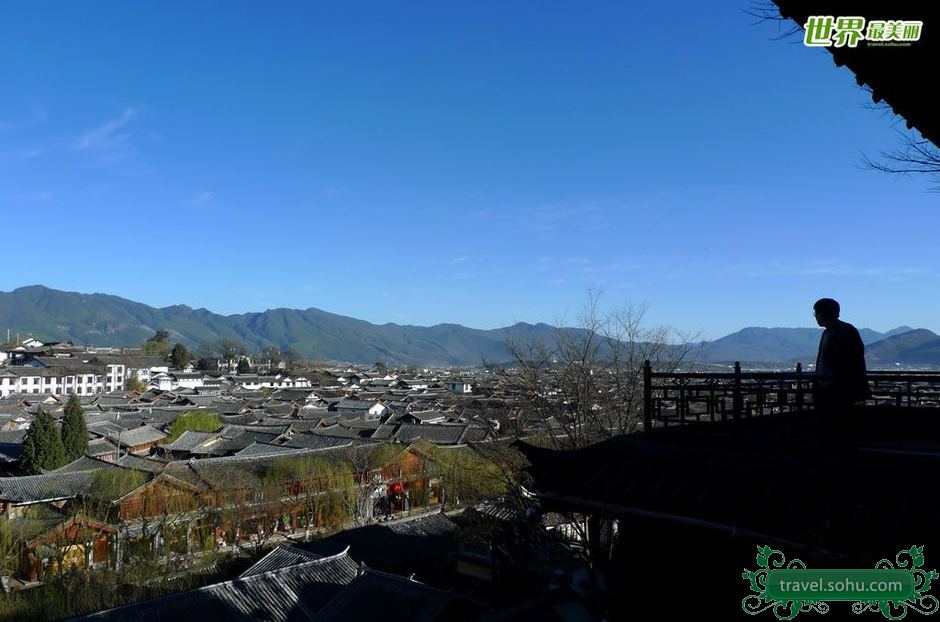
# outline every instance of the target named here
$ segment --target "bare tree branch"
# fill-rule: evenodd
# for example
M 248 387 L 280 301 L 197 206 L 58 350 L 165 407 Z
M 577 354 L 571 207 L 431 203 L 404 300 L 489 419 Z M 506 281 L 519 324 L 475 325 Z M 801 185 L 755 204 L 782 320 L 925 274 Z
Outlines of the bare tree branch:
M 937 185 L 930 190 L 940 193 L 940 151 L 929 141 L 916 138 L 913 133 L 899 131 L 902 145 L 896 149 L 888 151 L 880 151 L 880 161 L 876 161 L 863 153 L 864 168 L 902 176 L 909 174 L 927 174 Z

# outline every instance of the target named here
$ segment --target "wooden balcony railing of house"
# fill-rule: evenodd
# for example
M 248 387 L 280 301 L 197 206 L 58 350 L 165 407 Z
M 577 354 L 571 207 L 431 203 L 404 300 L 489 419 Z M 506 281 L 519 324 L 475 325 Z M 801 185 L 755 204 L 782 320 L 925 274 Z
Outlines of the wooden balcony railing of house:
M 812 372 L 804 372 L 799 362 L 793 371 L 742 371 L 740 362 L 735 362 L 732 372 L 654 372 L 649 360 L 644 365 L 644 430 L 699 421 L 724 421 L 771 414 L 796 413 L 812 410 L 813 383 L 820 377 Z M 872 393 L 870 404 L 887 404 L 899 407 L 940 407 L 940 372 L 916 371 L 870 371 L 867 376 Z

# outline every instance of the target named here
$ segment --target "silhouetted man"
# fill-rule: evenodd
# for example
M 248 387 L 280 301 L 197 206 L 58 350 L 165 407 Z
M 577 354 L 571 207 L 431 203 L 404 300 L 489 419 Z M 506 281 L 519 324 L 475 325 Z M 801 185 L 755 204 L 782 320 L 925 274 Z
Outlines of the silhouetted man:
M 845 449 L 854 447 L 854 435 L 849 418 L 853 405 L 870 397 L 864 357 L 864 345 L 857 329 L 852 325 L 839 319 L 840 307 L 838 302 L 829 298 L 823 298 L 814 303 L 814 315 L 819 326 L 825 327 L 820 339 L 815 369 L 818 378 L 814 390 L 814 402 L 819 424 L 820 441 L 824 447 Z

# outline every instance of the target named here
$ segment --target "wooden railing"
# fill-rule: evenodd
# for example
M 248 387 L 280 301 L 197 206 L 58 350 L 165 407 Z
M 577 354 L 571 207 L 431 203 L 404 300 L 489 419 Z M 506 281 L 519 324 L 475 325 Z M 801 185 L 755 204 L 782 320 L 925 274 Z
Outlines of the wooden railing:
M 760 372 L 742 371 L 740 363 L 735 362 L 732 372 L 653 372 L 650 362 L 646 361 L 644 368 L 644 429 L 686 423 L 690 421 L 723 421 L 770 414 L 800 412 L 811 409 L 813 385 L 818 375 L 804 371 L 799 363 L 792 372 Z M 899 407 L 940 406 L 940 372 L 912 372 L 874 371 L 867 374 L 872 394 L 871 404 L 891 404 Z

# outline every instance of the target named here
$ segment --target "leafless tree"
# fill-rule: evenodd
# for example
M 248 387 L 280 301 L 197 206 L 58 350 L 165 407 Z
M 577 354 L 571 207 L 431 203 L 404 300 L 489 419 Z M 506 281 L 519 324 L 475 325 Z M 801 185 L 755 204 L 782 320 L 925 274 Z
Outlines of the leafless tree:
M 892 150 L 881 150 L 880 155 L 880 161 L 876 161 L 863 154 L 864 165 L 868 169 L 900 175 L 917 174 L 928 175 L 936 184 L 932 191 L 940 191 L 940 150 L 929 141 L 918 137 L 911 131 L 906 132 L 898 130 L 901 137 L 900 147 Z
M 531 339 L 511 341 L 508 346 L 517 367 L 514 379 L 522 396 L 526 428 L 534 424 L 540 426 L 554 445 L 560 448 L 580 448 L 610 437 L 637 431 L 642 421 L 643 389 L 643 364 L 648 359 L 657 371 L 671 372 L 689 364 L 696 337 L 671 328 L 646 325 L 647 306 L 631 304 L 609 311 L 600 309 L 601 294 L 590 290 L 575 327 L 557 328 L 549 343 Z

